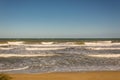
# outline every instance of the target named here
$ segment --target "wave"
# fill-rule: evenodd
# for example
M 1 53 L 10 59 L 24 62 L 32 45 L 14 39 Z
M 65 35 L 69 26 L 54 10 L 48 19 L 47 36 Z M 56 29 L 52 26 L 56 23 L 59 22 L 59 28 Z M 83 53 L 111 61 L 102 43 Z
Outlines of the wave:
M 29 66 L 24 66 L 26 67 L 18 68 L 10 69 L 0 70 L 0 72 L 4 72 L 11 71 L 23 70 L 29 68 Z
M 15 48 L 0 48 L 0 50 L 10 50 Z
M 8 46 L 10 44 L 0 44 L 0 46 Z
M 120 50 L 120 48 L 93 48 L 89 47 L 86 49 L 97 50 Z
M 120 45 L 120 42 L 111 43 L 113 42 L 111 41 L 98 41 L 96 42 L 85 42 L 85 45 L 88 46 L 111 46 L 116 45 Z
M 88 54 L 87 56 L 93 57 L 104 58 L 116 58 L 120 57 L 120 54 Z
M 48 45 L 50 45 L 54 43 L 55 42 L 41 42 L 41 44 Z
M 55 50 L 64 49 L 66 48 L 26 48 L 26 50 Z
M 0 57 L 8 58 L 11 57 L 33 57 L 46 56 L 58 56 L 60 54 L 0 54 Z
M 9 45 L 20 45 L 24 43 L 23 41 L 18 41 L 14 42 L 8 42 Z
M 9 42 L 2 44 L 0 44 L 0 46 L 4 46 L 15 45 L 23 45 L 24 42 L 23 41 L 19 41 L 11 42 L 7 41 Z

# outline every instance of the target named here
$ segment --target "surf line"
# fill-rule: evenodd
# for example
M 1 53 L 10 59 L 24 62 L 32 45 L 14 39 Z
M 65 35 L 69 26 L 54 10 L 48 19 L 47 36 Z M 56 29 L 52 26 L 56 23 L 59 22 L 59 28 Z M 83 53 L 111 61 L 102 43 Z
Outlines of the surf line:
M 0 72 L 12 71 L 21 70 L 23 70 L 29 68 L 29 66 L 25 66 L 25 67 L 12 69 L 0 70 Z
M 88 54 L 90 55 L 86 55 L 92 57 L 105 58 L 116 58 L 120 57 L 120 54 Z
M 0 57 L 6 57 L 4 58 L 15 57 L 32 57 L 45 56 L 56 56 L 60 54 L 0 54 Z

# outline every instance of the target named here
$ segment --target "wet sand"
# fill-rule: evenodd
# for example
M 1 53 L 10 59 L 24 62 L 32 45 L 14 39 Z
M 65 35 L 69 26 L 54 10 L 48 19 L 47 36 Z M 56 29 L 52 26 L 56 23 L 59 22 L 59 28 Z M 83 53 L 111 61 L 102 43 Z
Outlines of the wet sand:
M 103 71 L 99 72 L 64 72 L 52 73 L 38 74 L 10 74 L 10 75 L 13 79 L 11 80 L 120 80 L 120 71 Z

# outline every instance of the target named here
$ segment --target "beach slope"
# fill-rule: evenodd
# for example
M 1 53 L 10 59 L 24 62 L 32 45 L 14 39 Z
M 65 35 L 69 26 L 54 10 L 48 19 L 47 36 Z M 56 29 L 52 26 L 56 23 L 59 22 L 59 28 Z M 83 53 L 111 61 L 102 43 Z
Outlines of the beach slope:
M 118 72 L 112 71 L 104 72 L 100 71 L 102 72 L 67 72 L 53 73 L 38 74 L 10 74 L 11 77 L 13 77 L 13 80 L 120 80 L 120 72 L 116 71 Z

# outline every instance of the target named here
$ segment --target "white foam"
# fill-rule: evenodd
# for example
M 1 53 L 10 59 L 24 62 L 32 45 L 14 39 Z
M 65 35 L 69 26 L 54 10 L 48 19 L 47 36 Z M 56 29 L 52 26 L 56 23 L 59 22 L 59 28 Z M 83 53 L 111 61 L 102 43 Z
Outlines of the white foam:
M 120 50 L 120 48 L 88 48 L 86 49 L 98 50 Z
M 23 70 L 29 68 L 29 66 L 27 66 L 20 68 L 10 69 L 0 70 L 0 72 L 12 71 L 21 70 Z
M 113 43 L 110 43 L 113 41 L 98 41 L 96 42 L 85 42 L 85 45 L 90 46 L 99 46 L 97 45 L 104 46 L 109 46 Z
M 114 43 L 113 43 L 110 41 L 99 41 L 95 42 L 85 42 L 85 45 L 88 46 L 113 46 L 120 45 L 120 42 Z
M 29 47 L 29 46 L 34 47 L 64 47 L 77 46 L 84 46 L 86 45 L 81 45 L 69 44 L 53 44 L 49 45 L 45 44 L 47 45 L 39 44 L 24 44 L 24 46 Z
M 4 58 L 15 57 L 32 57 L 45 56 L 54 56 L 59 54 L 0 54 L 0 57 L 6 57 Z
M 65 49 L 64 47 L 62 48 L 26 48 L 26 50 L 54 50 Z
M 19 41 L 15 42 L 8 42 L 9 45 L 22 45 L 23 43 L 23 41 Z
M 112 43 L 112 45 L 120 45 L 120 43 Z
M 120 54 L 88 54 L 87 56 L 93 57 L 104 58 L 116 58 L 120 57 Z
M 59 45 L 48 45 L 36 44 L 27 44 L 23 45 L 26 46 L 37 47 L 43 47 L 41 46 L 46 47 L 49 46 L 47 47 L 52 46 L 61 46 Z
M 41 42 L 41 44 L 48 45 L 50 45 L 54 43 L 55 42 Z
M 0 46 L 8 46 L 8 44 L 0 44 Z
M 0 50 L 10 50 L 14 48 L 12 48 L 0 48 Z

